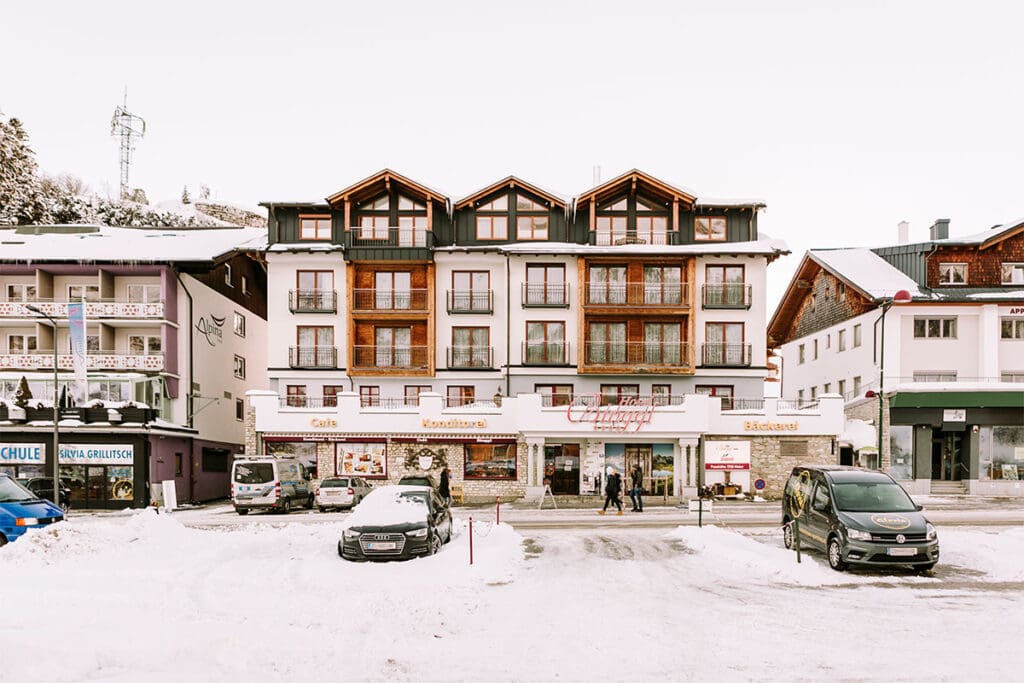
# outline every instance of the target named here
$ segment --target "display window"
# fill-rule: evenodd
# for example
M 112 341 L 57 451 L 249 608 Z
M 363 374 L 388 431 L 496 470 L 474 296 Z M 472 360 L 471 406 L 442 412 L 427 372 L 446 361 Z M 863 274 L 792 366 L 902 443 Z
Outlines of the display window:
M 369 478 L 387 478 L 387 447 L 385 443 L 347 443 L 336 443 L 335 464 L 335 475 L 354 475 Z
M 516 479 L 516 444 L 469 444 L 465 446 L 464 479 L 489 479 L 512 480 Z

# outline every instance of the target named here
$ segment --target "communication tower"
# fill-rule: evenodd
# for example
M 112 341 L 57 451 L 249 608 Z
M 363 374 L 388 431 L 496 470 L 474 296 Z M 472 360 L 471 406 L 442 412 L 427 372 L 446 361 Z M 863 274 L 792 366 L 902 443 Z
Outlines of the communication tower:
M 129 188 L 129 171 L 132 153 L 134 149 L 134 139 L 143 137 L 146 129 L 145 121 L 140 117 L 131 113 L 127 109 L 127 87 L 124 96 L 124 104 L 116 108 L 111 123 L 111 135 L 120 138 L 120 197 L 122 201 L 128 198 Z

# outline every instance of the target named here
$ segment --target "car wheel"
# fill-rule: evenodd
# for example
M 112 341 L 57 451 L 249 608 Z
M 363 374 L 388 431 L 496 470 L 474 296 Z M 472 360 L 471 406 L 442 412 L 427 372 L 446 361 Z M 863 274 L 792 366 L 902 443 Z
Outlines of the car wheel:
M 793 527 L 789 519 L 787 519 L 783 527 L 784 545 L 786 549 L 793 549 L 794 545 L 794 536 Z
M 443 544 L 439 534 L 435 531 L 432 535 L 430 549 L 429 555 L 437 554 L 442 548 Z
M 847 568 L 847 564 L 842 559 L 842 548 L 837 538 L 833 537 L 829 541 L 827 547 L 827 553 L 829 566 L 836 571 L 843 571 Z
M 247 515 L 249 512 L 249 510 L 245 509 L 236 508 L 236 511 L 238 515 L 243 516 Z
M 289 514 L 291 511 L 291 501 L 289 498 L 285 498 L 280 509 L 283 514 Z
M 7 544 L 7 538 L 2 534 L 0 534 L 0 547 L 1 547 Z

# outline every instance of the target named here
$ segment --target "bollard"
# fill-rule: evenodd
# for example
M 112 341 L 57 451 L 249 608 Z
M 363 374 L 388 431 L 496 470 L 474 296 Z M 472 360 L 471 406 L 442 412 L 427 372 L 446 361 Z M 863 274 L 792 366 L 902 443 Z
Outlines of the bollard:
M 702 529 L 702 518 L 703 504 L 704 500 L 703 497 L 698 497 L 698 527 Z
M 496 524 L 500 524 L 500 496 L 496 496 Z
M 798 563 L 801 563 L 800 537 L 799 530 L 799 523 L 798 518 L 792 521 L 794 532 L 794 544 Z
M 470 515 L 469 522 L 469 564 L 472 565 L 473 563 L 473 521 Z

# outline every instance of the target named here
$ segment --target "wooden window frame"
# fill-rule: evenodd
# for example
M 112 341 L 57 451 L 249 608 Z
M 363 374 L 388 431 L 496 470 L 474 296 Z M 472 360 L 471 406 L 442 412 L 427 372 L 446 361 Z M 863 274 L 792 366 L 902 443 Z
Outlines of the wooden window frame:
M 638 399 L 640 395 L 639 384 L 627 383 L 600 383 L 599 402 L 603 405 L 610 405 L 605 403 L 605 396 L 612 393 L 605 389 L 615 388 L 616 403 L 611 405 L 617 405 L 624 397 Z M 623 392 L 624 388 L 629 390 Z
M 1000 263 L 1000 282 L 1001 286 L 1021 286 L 1024 282 L 1024 262 L 1013 262 L 1009 261 Z M 1014 273 L 1019 271 L 1021 274 L 1021 281 L 1014 281 Z M 1009 279 L 1004 279 L 1004 271 L 1009 273 Z
M 459 312 L 467 311 L 485 313 L 491 310 L 492 304 L 490 300 L 491 284 L 491 274 L 490 270 L 453 270 L 451 274 L 451 290 L 454 296 L 462 292 L 468 293 L 469 297 L 469 305 L 468 309 L 458 308 Z M 473 288 L 473 276 L 479 274 L 486 274 L 487 278 L 486 286 L 481 293 L 485 296 L 486 305 L 484 308 L 476 308 L 474 305 L 475 300 L 474 293 L 478 291 Z M 469 275 L 469 287 L 465 290 L 458 289 L 456 285 L 456 275 Z
M 541 390 L 545 388 L 551 389 L 551 407 L 566 406 L 571 404 L 575 395 L 573 384 L 542 384 L 534 384 L 534 393 L 544 395 Z M 565 396 L 564 392 L 560 393 L 555 391 L 556 388 L 569 388 L 567 399 L 564 403 L 555 402 L 555 396 Z
M 331 214 L 299 214 L 298 219 L 298 235 L 299 241 L 329 241 L 332 237 L 332 218 Z M 313 221 L 312 236 L 309 236 L 304 229 L 303 221 Z M 320 223 L 326 223 L 325 229 Z
M 599 264 L 588 264 L 586 272 L 586 294 L 588 302 L 604 305 L 615 305 L 620 304 L 626 306 L 628 299 L 629 282 L 628 277 L 628 264 Z M 594 270 L 599 269 L 607 271 L 614 268 L 619 268 L 623 269 L 623 279 L 614 283 L 617 285 L 621 284 L 623 288 L 621 302 L 613 301 L 610 295 L 612 281 L 607 276 L 607 272 L 603 282 L 604 296 L 604 301 L 596 301 L 592 299 L 592 295 L 594 284 L 592 276 Z
M 704 216 L 694 216 L 694 241 L 709 242 L 723 242 L 728 241 L 728 224 L 727 217 L 723 216 L 708 215 Z M 724 229 L 721 237 L 715 237 L 712 227 L 715 220 L 721 220 L 724 224 Z M 707 221 L 708 233 L 703 237 L 701 233 L 697 227 L 702 221 Z
M 302 348 L 301 339 L 301 330 L 308 329 L 314 330 L 314 339 L 313 348 L 326 348 L 334 346 L 334 325 L 298 325 L 296 328 L 296 348 Z M 320 336 L 323 331 L 331 329 L 331 344 L 326 345 L 320 344 Z
M 651 401 L 653 405 L 671 405 L 672 399 L 672 384 L 656 383 L 652 383 L 651 394 Z M 665 401 L 662 401 L 660 397 L 656 395 L 656 388 L 662 388 L 666 390 L 664 396 Z
M 938 266 L 938 285 L 953 286 L 959 287 L 968 285 L 969 269 L 969 264 L 965 262 L 940 262 Z M 963 278 L 963 282 L 958 282 L 948 281 L 943 279 L 943 270 L 946 269 L 951 276 L 958 268 L 962 268 Z
M 548 214 L 521 214 L 517 213 L 516 220 L 516 239 L 522 241 L 545 241 L 550 239 L 550 218 Z M 543 230 L 543 235 L 538 234 L 539 229 L 536 224 L 541 218 L 546 224 Z M 524 224 L 527 226 L 528 230 L 524 230 Z
M 528 365 L 563 365 L 568 363 L 566 332 L 567 323 L 563 320 L 525 320 L 524 335 L 525 346 L 524 351 L 523 364 L 527 364 L 528 351 L 530 346 L 529 333 L 530 325 L 544 325 L 544 339 L 541 343 L 544 349 L 544 359 L 540 361 L 529 362 Z M 549 327 L 553 325 L 560 325 L 562 329 L 561 353 L 562 357 L 560 360 L 552 360 L 548 355 L 549 345 L 558 342 L 551 342 L 548 335 Z
M 321 390 L 323 403 L 323 407 L 337 407 L 337 395 L 345 391 L 344 385 L 323 385 Z
M 307 402 L 307 384 L 297 385 L 288 384 L 286 387 L 286 404 L 290 407 L 305 407 Z
M 380 407 L 380 385 L 360 385 L 359 389 L 360 407 Z
M 455 389 L 458 394 L 456 398 L 460 401 L 459 406 L 475 402 L 475 385 L 447 385 L 445 394 L 446 400 L 446 406 L 452 407 L 452 393 Z M 468 402 L 465 400 L 467 395 L 469 398 Z
M 699 384 L 695 386 L 695 393 L 722 398 L 722 409 L 727 410 L 732 409 L 735 397 L 735 385 Z M 727 394 L 720 394 L 719 391 L 727 390 Z
M 527 292 L 526 297 L 526 306 L 569 306 L 566 290 L 567 279 L 567 268 L 565 264 L 547 263 L 526 263 L 524 273 Z M 539 285 L 543 287 L 543 301 L 533 301 L 530 296 L 531 288 Z M 530 268 L 543 270 L 543 278 L 541 282 L 535 282 L 530 279 Z M 562 276 L 555 282 L 550 279 L 550 270 L 559 269 Z M 557 302 L 551 301 L 552 286 L 557 286 L 557 291 L 561 301 Z
M 468 357 L 470 361 L 469 365 L 453 365 L 453 367 L 464 368 L 490 368 L 493 364 L 493 356 L 491 344 L 490 327 L 478 325 L 474 326 L 468 326 L 460 325 L 451 327 L 451 347 L 453 355 L 457 346 L 455 340 L 456 331 L 469 331 L 469 346 L 459 347 L 468 349 Z M 482 347 L 473 344 L 474 331 L 483 329 L 486 333 L 486 340 Z M 482 348 L 486 358 L 485 365 L 479 365 L 475 363 L 477 350 Z
M 405 385 L 403 391 L 404 403 L 408 406 L 419 406 L 420 396 L 423 393 L 432 391 L 432 385 Z M 410 389 L 415 390 L 415 396 L 410 397 Z M 410 401 L 414 397 L 414 401 Z
M 476 236 L 477 241 L 508 241 L 509 216 L 507 213 L 499 214 L 478 214 L 475 216 Z M 495 219 L 501 219 L 505 221 L 504 232 L 504 236 L 495 236 Z M 481 229 L 482 225 L 488 225 L 488 230 L 485 236 Z

